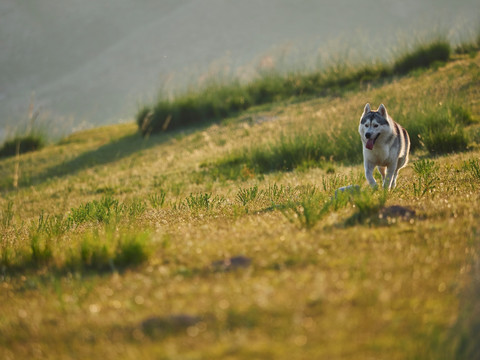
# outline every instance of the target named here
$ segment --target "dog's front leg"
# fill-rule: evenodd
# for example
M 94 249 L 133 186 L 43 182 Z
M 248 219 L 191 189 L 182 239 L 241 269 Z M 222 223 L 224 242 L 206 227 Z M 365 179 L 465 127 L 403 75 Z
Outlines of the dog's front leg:
M 366 178 L 370 185 L 370 186 L 375 187 L 377 186 L 377 184 L 373 176 L 373 172 L 375 168 L 375 164 L 373 164 L 365 160 L 364 162 L 365 174 Z

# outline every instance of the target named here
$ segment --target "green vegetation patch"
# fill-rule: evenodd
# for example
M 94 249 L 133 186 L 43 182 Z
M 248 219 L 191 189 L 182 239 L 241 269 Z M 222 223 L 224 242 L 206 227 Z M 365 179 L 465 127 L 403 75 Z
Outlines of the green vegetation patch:
M 475 123 L 472 115 L 470 111 L 464 107 L 452 101 L 445 104 L 431 106 L 427 106 L 420 110 L 411 112 L 406 116 L 402 117 L 401 123 L 408 129 L 411 141 L 411 146 L 412 152 L 423 147 L 432 154 L 442 154 L 466 150 L 470 140 L 465 128 Z
M 146 201 L 135 199 L 121 203 L 116 199 L 111 196 L 104 196 L 99 200 L 94 200 L 83 204 L 76 208 L 72 208 L 70 213 L 66 220 L 68 222 L 78 225 L 87 222 L 98 222 L 108 224 L 112 222 L 115 223 L 124 218 L 134 218 L 141 215 L 146 211 L 147 207 Z M 160 202 L 162 200 L 154 197 L 153 204 L 157 205 L 156 201 Z
M 149 232 L 133 232 L 124 227 L 128 223 L 139 218 L 147 209 L 146 202 L 137 198 L 127 201 L 121 202 L 110 196 L 105 196 L 98 200 L 90 201 L 70 210 L 68 214 L 49 215 L 43 212 L 24 229 L 24 224 L 15 230 L 19 232 L 26 231 L 28 240 L 22 245 L 5 242 L 1 243 L 0 254 L 0 264 L 3 268 L 15 271 L 44 268 L 91 270 L 123 269 L 129 266 L 135 266 L 147 260 L 151 253 Z M 11 225 L 14 217 L 13 203 L 9 202 L 0 213 L 0 225 L 4 230 Z M 78 228 L 84 223 L 90 223 L 90 227 L 95 229 L 84 233 Z
M 151 236 L 148 231 L 138 232 L 125 229 L 116 230 L 108 228 L 103 232 L 94 231 L 85 234 L 77 247 L 72 250 L 67 258 L 65 267 L 80 270 L 94 270 L 99 271 L 123 269 L 127 267 L 137 266 L 148 260 L 152 252 L 151 240 Z
M 396 74 L 406 74 L 413 70 L 427 68 L 436 63 L 449 61 L 452 50 L 450 44 L 444 40 L 436 40 L 430 43 L 419 45 L 412 51 L 400 56 L 394 63 L 393 68 L 393 72 Z
M 435 63 L 449 61 L 451 48 L 448 42 L 439 40 L 425 45 L 421 45 L 397 59 L 392 65 L 382 64 L 353 66 L 338 64 L 325 70 L 307 74 L 301 73 L 290 73 L 286 75 L 275 73 L 269 73 L 247 84 L 241 84 L 238 80 L 227 84 L 212 83 L 200 90 L 192 90 L 171 100 L 162 98 L 155 104 L 143 106 L 136 115 L 136 119 L 140 132 L 144 135 L 186 127 L 220 119 L 257 105 L 285 100 L 300 96 L 315 96 L 341 92 L 358 87 L 362 83 L 374 81 L 394 75 L 403 75 L 413 70 L 428 67 Z
M 284 134 L 279 137 L 261 145 L 253 145 L 232 153 L 213 164 L 203 164 L 203 170 L 215 178 L 226 179 L 246 179 L 255 175 L 279 171 L 292 171 L 296 169 L 305 169 L 313 167 L 326 167 L 333 162 L 338 162 L 346 164 L 352 164 L 360 162 L 362 158 L 360 139 L 355 127 L 344 126 L 338 132 L 322 133 L 316 133 L 312 132 L 289 135 Z
M 12 139 L 5 141 L 0 150 L 0 157 L 7 157 L 14 156 L 17 154 L 21 154 L 38 150 L 44 147 L 45 143 L 45 139 L 41 135 L 29 134 L 31 135 L 19 136 Z

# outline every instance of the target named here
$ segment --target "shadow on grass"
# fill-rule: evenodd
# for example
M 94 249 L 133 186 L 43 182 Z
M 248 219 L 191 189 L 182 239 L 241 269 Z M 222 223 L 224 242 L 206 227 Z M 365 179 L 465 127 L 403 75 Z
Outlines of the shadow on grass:
M 138 133 L 130 134 L 104 144 L 94 149 L 82 153 L 74 158 L 52 166 L 34 176 L 21 178 L 18 184 L 20 188 L 34 185 L 38 185 L 50 179 L 63 177 L 76 174 L 81 171 L 115 162 L 126 158 L 141 151 L 150 149 L 165 143 L 175 138 L 186 136 L 194 132 L 203 130 L 212 123 L 206 123 L 187 129 L 179 130 L 166 134 L 164 133 L 143 137 Z
M 125 158 L 139 151 L 148 149 L 152 147 L 167 141 L 169 138 L 162 136 L 157 136 L 144 139 L 137 133 L 128 135 L 103 145 L 95 149 L 85 152 L 74 158 L 68 161 L 63 163 L 59 166 L 54 166 L 48 169 L 38 177 L 40 181 L 53 177 L 59 177 L 74 174 L 80 171 L 97 166 L 105 165 Z
M 18 181 L 18 189 L 39 185 L 51 179 L 72 175 L 84 170 L 98 166 L 104 165 L 126 158 L 139 151 L 148 149 L 165 142 L 169 140 L 171 136 L 160 135 L 148 138 L 142 138 L 138 133 L 127 135 L 89 150 L 85 151 L 74 157 L 69 159 L 61 159 L 66 155 L 59 155 L 57 162 L 54 158 L 51 166 L 43 169 L 32 169 L 20 175 Z M 7 192 L 14 190 L 13 179 L 6 177 L 0 183 L 0 192 Z M 57 151 L 69 152 L 68 147 Z M 40 164 L 42 160 L 35 160 Z M 20 164 L 21 169 L 23 164 Z

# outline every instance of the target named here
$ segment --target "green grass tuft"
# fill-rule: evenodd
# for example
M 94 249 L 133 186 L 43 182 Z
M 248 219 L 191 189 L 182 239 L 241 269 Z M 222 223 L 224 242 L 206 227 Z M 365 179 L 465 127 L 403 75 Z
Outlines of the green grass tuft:
M 291 135 L 282 135 L 278 138 L 264 144 L 251 146 L 231 154 L 213 164 L 204 166 L 206 172 L 210 174 L 215 178 L 225 179 L 245 179 L 249 178 L 248 174 L 262 174 L 279 171 L 292 171 L 296 169 L 306 169 L 314 167 L 323 167 L 335 161 L 347 164 L 359 163 L 362 158 L 360 139 L 355 128 L 345 126 L 336 133 L 299 133 Z
M 315 226 L 330 213 L 352 206 L 356 211 L 345 221 L 345 225 L 350 226 L 358 224 L 372 223 L 378 220 L 379 211 L 382 209 L 386 202 L 388 193 L 385 191 L 377 191 L 370 189 L 363 190 L 356 186 L 339 191 L 335 191 L 334 195 L 323 192 L 314 187 L 305 189 L 300 196 L 300 199 L 296 201 L 292 200 L 288 202 L 286 208 L 281 211 L 289 221 L 298 224 L 300 228 L 311 229 Z
M 50 238 L 42 236 L 35 234 L 31 236 L 30 243 L 30 260 L 32 264 L 38 266 L 47 265 L 53 258 L 51 243 Z
M 12 224 L 12 221 L 15 213 L 13 209 L 13 205 L 14 205 L 13 201 L 8 201 L 4 208 L 0 210 L 0 225 L 4 228 L 6 228 Z
M 393 72 L 400 75 L 409 73 L 412 70 L 428 68 L 435 63 L 448 61 L 452 51 L 449 43 L 443 40 L 437 40 L 428 44 L 420 45 L 414 50 L 399 57 L 394 63 L 393 68 Z
M 113 270 L 112 256 L 112 252 L 106 244 L 99 241 L 98 235 L 96 236 L 89 234 L 84 237 L 83 241 L 79 244 L 78 254 L 71 254 L 70 259 L 67 260 L 68 267 L 71 267 L 87 269 L 102 270 L 110 268 Z
M 202 211 L 208 211 L 213 209 L 217 207 L 223 203 L 225 199 L 221 196 L 216 195 L 212 197 L 212 193 L 191 193 L 185 200 L 182 205 L 194 212 Z
M 464 167 L 462 168 L 470 173 L 473 180 L 478 181 L 480 180 L 480 163 L 478 159 L 473 159 L 473 158 L 468 161 L 464 162 L 463 166 Z
M 259 190 L 257 185 L 254 186 L 249 188 L 239 189 L 236 196 L 236 200 L 240 203 L 245 207 L 251 202 L 255 201 L 262 193 L 263 192 Z
M 378 221 L 379 212 L 384 206 L 387 199 L 388 191 L 386 190 L 382 190 L 373 192 L 369 189 L 362 191 L 358 191 L 354 193 L 350 200 L 356 210 L 354 214 L 345 221 L 346 225 L 351 226 L 358 224 L 370 224 Z
M 416 182 L 413 183 L 413 192 L 416 197 L 422 197 L 435 188 L 436 184 L 435 184 L 438 179 L 437 173 L 438 171 L 438 167 L 433 160 L 423 159 L 413 162 L 413 169 L 417 177 Z
M 472 57 L 475 57 L 478 52 L 480 49 L 480 34 L 478 34 L 475 39 L 471 39 L 470 41 L 465 41 L 461 43 L 455 47 L 454 52 L 457 54 L 468 54 Z
M 121 236 L 116 249 L 114 263 L 116 267 L 124 268 L 132 266 L 137 266 L 147 261 L 151 254 L 151 247 L 150 243 L 151 235 L 147 232 L 131 234 L 128 233 Z
M 44 147 L 46 143 L 45 138 L 38 134 L 31 134 L 23 136 L 16 136 L 15 138 L 5 141 L 0 150 L 0 157 L 6 157 L 15 156 L 18 152 L 18 154 L 22 154 L 38 150 Z
M 71 251 L 65 262 L 66 268 L 81 270 L 92 270 L 101 271 L 123 269 L 140 265 L 148 260 L 152 253 L 151 240 L 151 236 L 149 232 L 135 232 L 125 229 L 117 230 L 108 228 L 103 232 L 93 231 L 84 235 L 76 250 Z
M 43 211 L 39 216 L 37 221 L 33 223 L 29 232 L 37 234 L 43 234 L 52 237 L 58 236 L 64 234 L 72 228 L 74 222 L 72 218 L 68 217 L 64 218 L 64 215 L 46 215 Z
M 188 126 L 201 124 L 205 122 L 222 118 L 234 113 L 248 108 L 254 104 L 246 87 L 241 85 L 237 81 L 227 85 L 219 84 L 211 84 L 200 92 L 192 91 L 184 94 L 175 98 L 175 100 L 162 99 L 152 107 L 145 106 L 137 112 L 136 120 L 140 130 L 143 135 L 181 128 Z
M 303 197 L 299 202 L 290 202 L 288 205 L 288 210 L 284 210 L 283 213 L 291 222 L 296 223 L 302 228 L 309 229 L 313 228 L 329 211 L 331 206 L 331 202 L 325 201 L 325 194 L 318 193 L 314 188 L 312 193 Z
M 161 208 L 164 206 L 166 197 L 166 192 L 162 189 L 157 193 L 151 194 L 148 199 L 152 208 L 156 209 Z
M 442 154 L 466 150 L 469 143 L 469 139 L 465 127 L 472 125 L 474 121 L 470 111 L 460 105 L 457 104 L 453 103 L 442 104 L 431 108 L 422 109 L 422 111 L 414 111 L 410 114 L 406 116 L 402 123 L 407 128 L 410 135 L 411 143 L 411 150 L 414 151 L 423 147 L 433 154 Z
M 81 224 L 85 222 L 96 221 L 109 224 L 108 223 L 115 219 L 119 217 L 122 208 L 119 203 L 119 201 L 115 199 L 110 196 L 104 196 L 100 201 L 94 200 L 90 202 L 83 204 L 77 208 L 72 208 L 71 211 L 70 217 L 74 223 Z

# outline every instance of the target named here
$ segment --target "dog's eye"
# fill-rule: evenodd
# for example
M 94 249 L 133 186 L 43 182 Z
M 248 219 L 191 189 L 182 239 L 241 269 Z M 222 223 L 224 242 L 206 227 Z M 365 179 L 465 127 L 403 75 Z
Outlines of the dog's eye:
M 379 125 L 378 124 L 374 124 L 374 128 L 377 128 Z
M 368 128 L 369 126 L 369 124 L 365 124 L 365 127 Z

